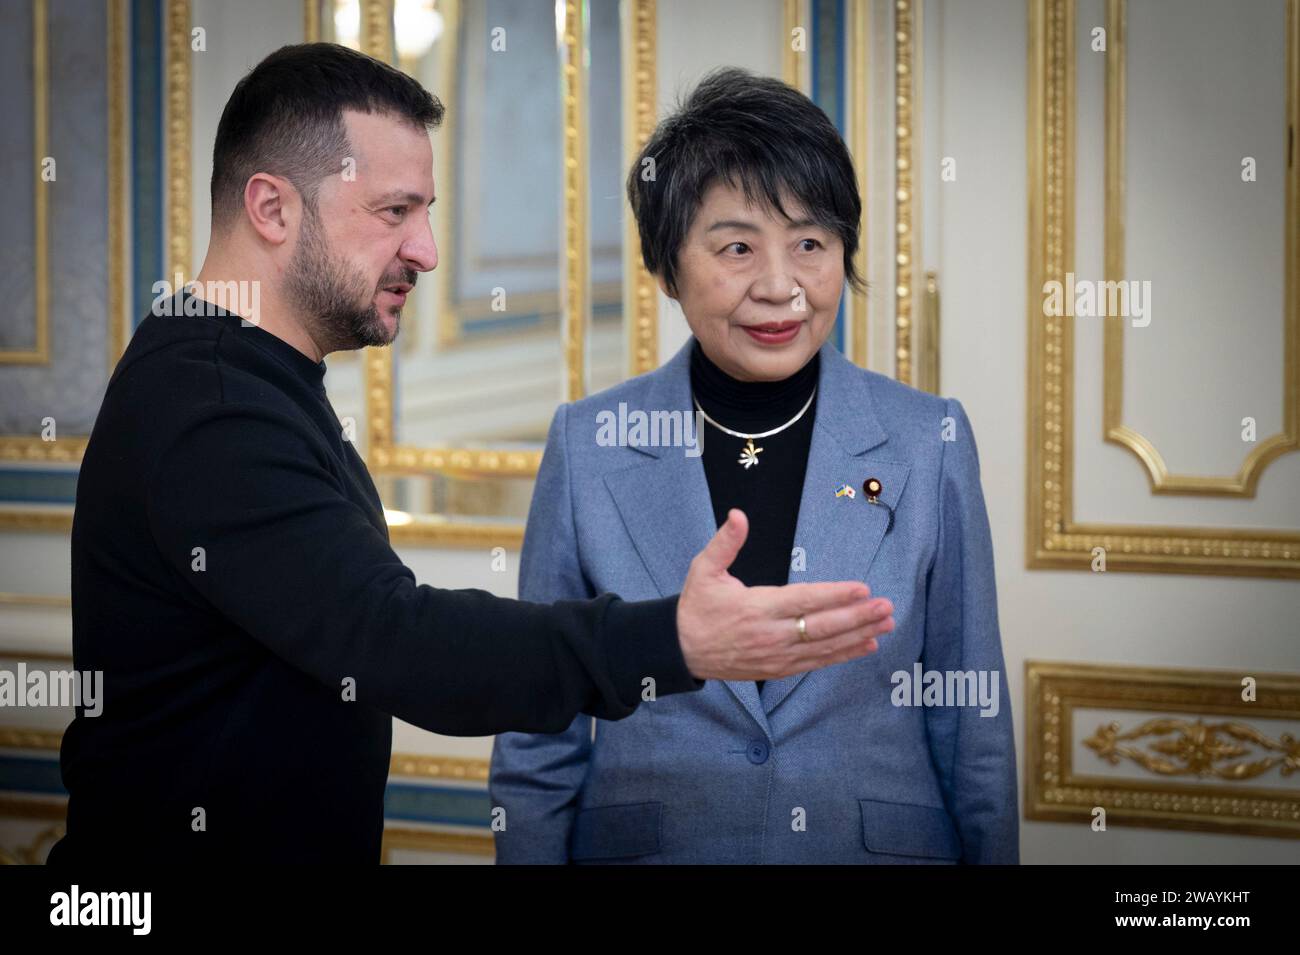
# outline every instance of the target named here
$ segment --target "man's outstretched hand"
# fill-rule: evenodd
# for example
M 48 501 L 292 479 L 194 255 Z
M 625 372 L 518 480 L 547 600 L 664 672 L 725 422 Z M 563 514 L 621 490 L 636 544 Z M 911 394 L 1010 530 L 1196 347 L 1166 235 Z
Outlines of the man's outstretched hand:
M 877 650 L 876 637 L 894 630 L 893 605 L 885 598 L 870 599 L 870 588 L 863 582 L 805 583 L 782 586 L 747 587 L 727 572 L 747 538 L 748 522 L 743 512 L 734 508 L 707 546 L 693 559 L 678 603 L 677 620 L 679 637 L 686 664 L 696 679 L 770 680 L 864 656 Z M 800 635 L 796 619 L 805 618 L 806 638 Z

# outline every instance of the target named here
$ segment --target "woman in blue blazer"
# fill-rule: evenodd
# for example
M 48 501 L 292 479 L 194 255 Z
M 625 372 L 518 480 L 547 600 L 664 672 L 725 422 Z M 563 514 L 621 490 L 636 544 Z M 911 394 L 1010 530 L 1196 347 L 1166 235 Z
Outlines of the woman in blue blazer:
M 736 69 L 708 75 L 678 112 L 660 125 L 630 172 L 628 187 L 646 266 L 682 309 L 694 337 L 662 368 L 558 409 L 549 433 L 526 530 L 520 577 L 520 598 L 547 602 L 613 592 L 633 601 L 678 593 L 692 559 L 734 507 L 748 515 L 749 536 L 730 572 L 748 585 L 860 579 L 894 605 L 895 628 L 867 658 L 765 683 L 709 681 L 699 692 L 656 699 L 650 680 L 634 715 L 613 723 L 582 716 L 560 735 L 502 733 L 494 745 L 490 780 L 499 862 L 778 863 L 1006 863 L 1018 861 L 1018 811 L 1012 720 L 999 635 L 992 550 L 973 433 L 960 402 L 929 395 L 853 365 L 828 343 L 845 283 L 860 288 L 854 264 L 861 208 L 851 159 L 833 124 L 809 99 L 785 84 Z

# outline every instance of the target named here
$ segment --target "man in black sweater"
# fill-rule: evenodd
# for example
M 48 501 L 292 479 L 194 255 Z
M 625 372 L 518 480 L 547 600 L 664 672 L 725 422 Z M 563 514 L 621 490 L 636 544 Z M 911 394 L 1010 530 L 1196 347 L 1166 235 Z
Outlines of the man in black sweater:
M 632 713 L 651 679 L 656 696 L 697 689 L 704 679 L 771 679 L 863 655 L 892 624 L 892 609 L 858 582 L 747 589 L 726 571 L 746 538 L 745 518 L 737 511 L 697 559 L 679 597 L 630 604 L 608 594 L 591 601 L 541 605 L 418 584 L 391 548 L 377 490 L 328 401 L 322 381 L 328 352 L 392 342 L 406 292 L 438 259 L 426 213 L 434 198 L 429 130 L 440 121 L 443 106 L 412 79 L 374 60 L 331 44 L 310 44 L 278 50 L 240 82 L 223 112 L 214 149 L 212 240 L 202 272 L 185 292 L 159 296 L 113 373 L 81 467 L 72 537 L 72 595 L 75 667 L 104 673 L 103 714 L 79 713 L 64 738 L 61 767 L 70 796 L 67 835 L 51 852 L 51 861 L 378 861 L 393 715 L 444 735 L 486 735 L 505 730 L 561 732 L 580 711 L 615 720 Z

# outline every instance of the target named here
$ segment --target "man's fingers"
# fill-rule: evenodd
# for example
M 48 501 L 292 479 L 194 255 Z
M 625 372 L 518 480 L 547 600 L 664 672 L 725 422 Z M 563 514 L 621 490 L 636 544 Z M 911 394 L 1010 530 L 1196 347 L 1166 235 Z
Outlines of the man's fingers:
M 893 605 L 886 597 L 854 603 L 846 606 L 805 615 L 806 641 L 818 641 L 836 637 L 882 621 L 893 614 Z M 797 624 L 790 628 L 798 635 Z
M 807 619 L 818 612 L 864 600 L 871 595 L 870 588 L 865 583 L 853 581 L 844 582 L 792 584 L 780 587 L 751 588 L 750 592 L 765 589 L 769 615 L 774 618 L 787 618 L 792 620 L 802 615 Z
M 834 665 L 874 653 L 878 648 L 877 638 L 893 631 L 895 622 L 891 616 L 879 622 L 819 642 L 802 644 L 797 647 L 799 654 L 793 662 L 794 672 L 803 672 L 817 668 Z
M 837 650 L 829 656 L 819 660 L 812 666 L 831 666 L 863 657 L 875 653 L 878 649 L 878 642 L 874 637 L 863 640 L 858 640 Z
M 725 572 L 734 562 L 747 538 L 748 528 L 747 518 L 743 511 L 734 508 L 729 511 L 727 519 L 710 541 L 695 559 L 697 563 L 703 563 L 701 569 L 708 573 Z

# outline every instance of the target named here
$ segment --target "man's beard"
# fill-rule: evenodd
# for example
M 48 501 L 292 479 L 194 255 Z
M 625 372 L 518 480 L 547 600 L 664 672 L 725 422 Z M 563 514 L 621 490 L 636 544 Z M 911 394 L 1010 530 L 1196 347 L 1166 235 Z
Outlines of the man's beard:
M 394 276 L 385 276 L 377 288 L 370 288 L 361 271 L 349 263 L 331 254 L 316 210 L 306 203 L 299 238 L 285 275 L 286 290 L 304 319 L 311 327 L 312 336 L 324 353 L 388 345 L 397 334 L 398 326 L 394 327 L 392 338 L 373 300 L 378 288 L 400 283 L 414 285 L 417 273 L 406 267 Z M 395 322 L 400 322 L 400 308 L 394 316 Z

